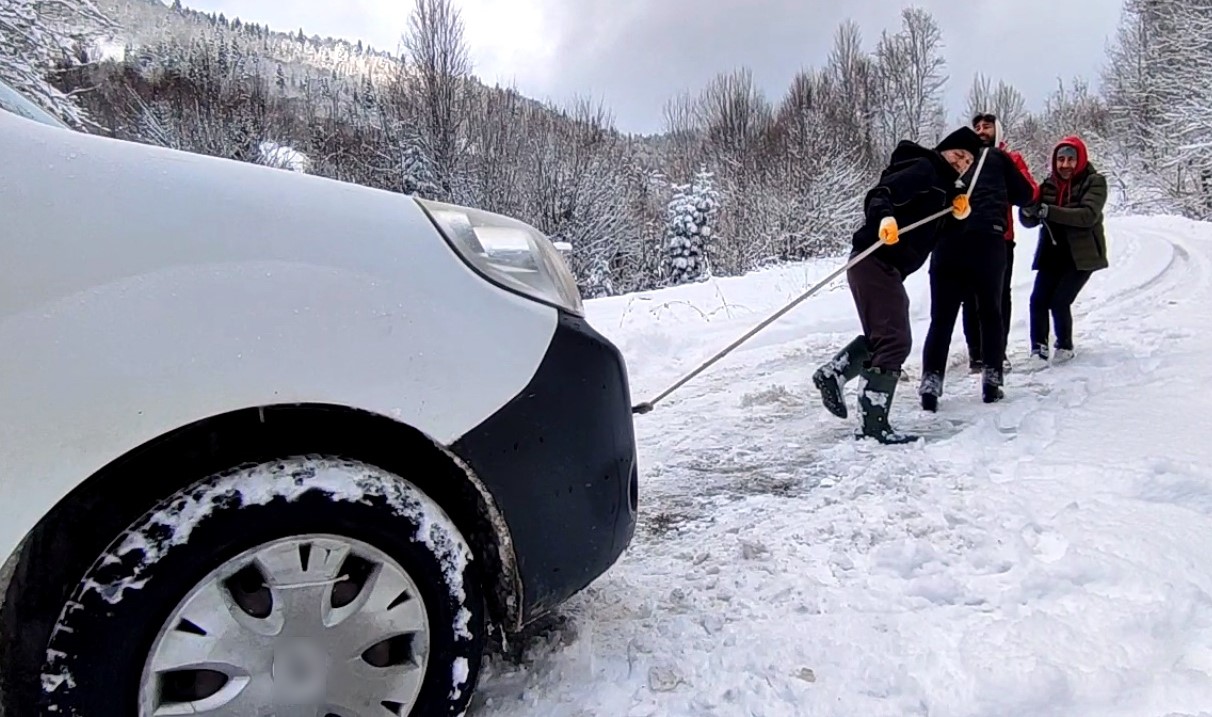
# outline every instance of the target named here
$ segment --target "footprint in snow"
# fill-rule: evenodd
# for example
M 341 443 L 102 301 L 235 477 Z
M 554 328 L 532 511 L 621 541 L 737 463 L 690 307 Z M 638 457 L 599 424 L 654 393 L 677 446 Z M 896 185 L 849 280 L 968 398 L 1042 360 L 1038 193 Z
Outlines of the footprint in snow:
M 756 406 L 780 404 L 785 405 L 797 404 L 801 401 L 796 397 L 783 385 L 772 385 L 767 388 L 757 391 L 744 394 L 741 399 L 740 404 L 741 408 L 751 408 Z
M 1022 533 L 1023 540 L 1031 549 L 1039 561 L 1047 563 L 1054 563 L 1064 557 L 1070 546 L 1070 542 L 1058 532 L 1033 524 L 1023 528 Z

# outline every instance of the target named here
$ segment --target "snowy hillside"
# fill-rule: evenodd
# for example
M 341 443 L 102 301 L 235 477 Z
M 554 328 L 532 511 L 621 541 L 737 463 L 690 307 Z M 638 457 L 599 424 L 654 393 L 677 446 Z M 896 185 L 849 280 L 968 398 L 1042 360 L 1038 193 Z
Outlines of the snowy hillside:
M 641 447 L 641 526 L 632 549 L 614 569 L 570 605 L 566 622 L 527 647 L 524 670 L 495 664 L 482 687 L 479 715 L 541 717 L 595 715 L 1082 716 L 1212 715 L 1212 697 L 1212 453 L 1205 399 L 1212 380 L 1212 226 L 1180 219 L 1128 217 L 1108 221 L 1112 268 L 1097 274 L 1075 307 L 1078 358 L 1068 365 L 1007 375 L 1006 402 L 982 405 L 977 381 L 963 370 L 952 372 L 937 416 L 919 411 L 913 383 L 901 383 L 892 424 L 932 437 L 908 447 L 885 447 L 849 438 L 853 426 L 826 413 L 811 386 L 810 372 L 859 330 L 844 280 L 806 303 L 637 421 Z M 636 401 L 646 400 L 838 265 L 805 264 L 683 288 L 590 302 L 591 320 L 628 355 Z M 1020 228 L 1014 285 L 1014 363 L 1025 364 L 1026 320 L 1035 234 Z M 917 345 L 911 363 L 916 376 L 929 303 L 925 271 L 910 279 Z M 957 328 L 953 365 L 966 358 Z
M 119 60 L 125 44 L 140 48 L 189 37 L 204 37 L 214 41 L 225 31 L 238 32 L 242 25 L 258 22 L 256 18 L 228 18 L 221 13 L 206 13 L 194 10 L 180 3 L 166 3 L 159 0 L 96 0 L 97 7 L 117 25 L 115 36 L 105 49 Z M 303 28 L 269 28 L 265 26 L 257 59 L 274 65 L 281 63 L 359 77 L 378 72 L 387 72 L 392 60 L 391 48 L 380 50 L 347 40 L 305 33 Z

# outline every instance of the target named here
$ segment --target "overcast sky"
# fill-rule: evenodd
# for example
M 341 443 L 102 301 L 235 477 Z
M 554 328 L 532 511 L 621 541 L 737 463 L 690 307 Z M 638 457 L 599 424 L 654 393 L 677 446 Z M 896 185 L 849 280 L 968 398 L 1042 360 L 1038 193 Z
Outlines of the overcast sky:
M 1114 37 L 1121 0 L 676 0 L 454 0 L 462 15 L 475 73 L 486 81 L 514 85 L 527 96 L 559 102 L 578 94 L 604 100 L 613 111 L 618 129 L 635 132 L 661 131 L 663 102 L 684 89 L 700 89 L 717 73 L 748 65 L 771 99 L 780 99 L 797 70 L 824 64 L 837 26 L 848 17 L 859 22 L 867 49 L 872 49 L 882 30 L 897 31 L 900 8 L 913 4 L 928 10 L 941 25 L 950 80 L 947 95 L 949 116 L 958 120 L 974 73 L 981 72 L 1016 85 L 1032 108 L 1038 108 L 1060 77 L 1086 76 L 1096 83 L 1108 40 Z M 270 25 L 273 29 L 363 40 L 380 49 L 397 50 L 413 3 L 403 0 L 185 0 L 188 6 Z

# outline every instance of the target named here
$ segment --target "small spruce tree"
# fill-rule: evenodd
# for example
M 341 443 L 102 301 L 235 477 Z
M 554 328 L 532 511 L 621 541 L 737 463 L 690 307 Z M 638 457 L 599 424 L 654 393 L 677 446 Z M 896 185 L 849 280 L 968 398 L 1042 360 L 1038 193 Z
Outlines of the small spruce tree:
M 715 220 L 719 210 L 719 193 L 714 187 L 714 176 L 704 168 L 695 174 L 692 184 L 674 186 L 674 195 L 668 205 L 666 232 L 666 275 L 670 284 L 679 284 L 702 280 L 711 276 L 711 250 L 714 239 Z

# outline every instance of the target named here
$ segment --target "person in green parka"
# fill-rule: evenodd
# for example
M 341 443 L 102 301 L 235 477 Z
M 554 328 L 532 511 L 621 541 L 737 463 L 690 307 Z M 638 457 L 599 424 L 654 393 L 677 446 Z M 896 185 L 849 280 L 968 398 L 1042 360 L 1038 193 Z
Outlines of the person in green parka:
M 1078 136 L 1067 136 L 1057 143 L 1052 153 L 1051 174 L 1040 186 L 1040 200 L 1035 205 L 1019 208 L 1020 220 L 1028 228 L 1040 227 L 1033 267 L 1037 273 L 1030 301 L 1030 336 L 1032 357 L 1045 361 L 1049 359 L 1049 317 L 1056 333 L 1054 362 L 1066 361 L 1074 356 L 1072 305 L 1095 271 L 1108 268 L 1108 253 L 1103 225 L 1104 209 L 1108 194 L 1107 180 L 1090 164 L 1086 144 Z

